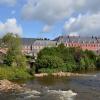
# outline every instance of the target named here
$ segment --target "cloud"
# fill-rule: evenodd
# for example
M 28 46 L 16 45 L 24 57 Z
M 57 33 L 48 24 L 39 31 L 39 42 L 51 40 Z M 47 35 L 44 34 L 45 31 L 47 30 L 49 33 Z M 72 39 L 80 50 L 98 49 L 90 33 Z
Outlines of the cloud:
M 47 24 L 53 24 L 58 21 L 63 20 L 65 18 L 70 18 L 68 17 L 72 16 L 72 14 L 79 13 L 88 13 L 86 12 L 93 13 L 98 12 L 100 9 L 100 0 L 93 0 L 91 3 L 91 0 L 27 0 L 27 3 L 23 6 L 22 11 L 22 16 L 24 19 L 31 20 L 39 20 Z
M 22 11 L 22 18 L 26 20 L 35 20 L 43 22 L 46 26 L 47 25 L 46 27 L 45 25 L 43 30 L 47 29 L 47 26 L 51 26 L 55 25 L 55 23 L 63 20 L 68 19 L 74 15 L 78 16 L 78 14 L 85 14 L 86 16 L 86 13 L 93 14 L 98 13 L 100 10 L 100 0 L 91 0 L 93 1 L 89 0 L 27 0 L 27 3 L 23 6 Z
M 41 32 L 45 33 L 48 33 L 52 28 L 52 26 L 46 25 L 43 27 L 43 31 Z
M 21 26 L 16 24 L 18 23 L 17 22 L 15 18 L 11 18 L 13 19 L 7 19 L 7 21 L 5 23 L 1 22 L 0 23 L 0 36 L 2 36 L 7 33 L 10 32 L 12 33 L 21 35 L 23 31 Z
M 22 16 L 24 19 L 31 20 L 36 20 L 43 21 L 41 22 L 51 25 L 49 24 L 54 24 L 56 22 L 65 18 L 71 14 L 72 12 L 72 10 L 70 8 L 72 0 L 28 0 L 27 4 L 25 4 L 22 10 Z
M 5 6 L 5 4 L 10 6 L 14 6 L 16 4 L 17 0 L 0 0 L 0 4 L 4 4 Z
M 73 6 L 74 12 L 83 13 L 87 13 L 87 12 L 91 13 L 95 13 L 99 11 L 100 9 L 100 5 L 99 7 L 100 3 L 100 0 L 93 0 L 91 3 L 91 0 L 76 0 L 74 3 L 74 0 L 73 1 Z
M 64 31 L 69 34 L 74 33 L 76 33 L 82 35 L 95 35 L 93 34 L 98 35 L 100 35 L 99 31 L 100 33 L 100 12 L 99 12 L 95 14 L 93 14 L 79 15 L 79 16 L 75 18 L 76 17 L 71 17 L 67 22 L 66 20 L 64 27 Z

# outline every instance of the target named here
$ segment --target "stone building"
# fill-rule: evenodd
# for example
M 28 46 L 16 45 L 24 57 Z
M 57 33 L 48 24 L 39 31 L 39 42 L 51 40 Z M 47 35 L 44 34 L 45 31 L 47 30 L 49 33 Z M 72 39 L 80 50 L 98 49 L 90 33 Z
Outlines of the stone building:
M 34 43 L 36 39 L 32 38 L 23 38 L 21 39 L 22 45 L 22 53 L 26 55 L 33 55 L 32 46 Z
M 68 36 L 64 35 L 66 36 L 60 36 L 56 38 L 53 40 L 36 39 L 34 38 L 23 38 L 21 39 L 22 45 L 22 52 L 23 54 L 37 57 L 37 55 L 39 52 L 41 50 L 46 47 L 55 47 L 62 43 L 65 43 L 63 44 L 67 47 L 78 47 L 82 49 L 83 50 L 90 50 L 95 52 L 99 54 L 100 54 L 100 37 L 92 37 L 94 36 L 88 37 L 72 36 Z M 4 53 L 8 50 L 5 50 L 1 48 L 0 47 L 0 52 L 2 53 Z
M 65 43 L 63 44 L 67 47 L 78 47 L 82 49 L 83 50 L 89 50 L 93 51 L 97 53 L 100 53 L 100 37 L 96 37 L 90 36 L 92 37 L 87 37 L 83 36 L 85 37 L 75 36 L 60 36 L 54 40 L 57 41 L 59 43 Z
M 29 38 L 23 38 L 22 41 L 22 52 L 26 55 L 31 55 L 29 56 L 35 55 L 33 56 L 37 57 L 37 55 L 39 52 L 41 50 L 46 47 L 55 47 L 56 45 L 56 41 L 46 40 L 41 40 Z

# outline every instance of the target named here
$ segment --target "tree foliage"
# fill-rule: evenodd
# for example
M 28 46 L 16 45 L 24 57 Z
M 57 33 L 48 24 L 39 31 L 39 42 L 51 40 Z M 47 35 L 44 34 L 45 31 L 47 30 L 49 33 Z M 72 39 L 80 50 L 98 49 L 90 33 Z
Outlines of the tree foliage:
M 82 49 L 78 48 L 67 48 L 62 44 L 61 44 L 57 47 L 45 48 L 39 52 L 36 62 L 37 64 L 36 68 L 37 66 L 39 69 L 43 68 L 48 69 L 48 68 L 52 69 L 56 68 L 60 68 L 61 71 L 73 71 L 86 70 L 95 69 L 96 67 L 96 55 L 91 51 L 83 51 Z M 100 62 L 99 61 L 100 59 L 97 60 L 98 65 L 98 67 Z
M 58 68 L 63 66 L 63 60 L 60 58 L 56 56 L 45 55 L 43 56 L 39 59 L 37 61 L 38 67 L 41 68 L 49 68 L 47 67 L 52 68 Z
M 4 58 L 4 63 L 8 66 L 13 66 L 11 65 L 18 66 L 24 66 L 26 61 L 21 51 L 21 44 L 19 36 L 12 33 L 9 33 L 5 35 L 2 39 L 3 44 L 4 48 L 7 48 L 7 52 Z
M 96 65 L 99 70 L 100 68 L 100 55 L 98 58 L 97 56 Z

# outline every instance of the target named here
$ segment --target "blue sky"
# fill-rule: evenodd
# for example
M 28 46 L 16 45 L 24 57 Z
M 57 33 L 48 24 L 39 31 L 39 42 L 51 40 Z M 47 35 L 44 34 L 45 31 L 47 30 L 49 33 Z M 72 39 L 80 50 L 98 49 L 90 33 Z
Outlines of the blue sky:
M 1 0 L 0 3 L 0 35 L 1 37 L 8 32 L 11 32 L 19 34 L 22 37 L 30 37 L 39 38 L 46 37 L 52 39 L 58 36 L 63 34 L 80 35 L 92 35 L 99 36 L 100 34 L 100 0 L 95 0 L 91 2 L 91 0 L 49 0 Z

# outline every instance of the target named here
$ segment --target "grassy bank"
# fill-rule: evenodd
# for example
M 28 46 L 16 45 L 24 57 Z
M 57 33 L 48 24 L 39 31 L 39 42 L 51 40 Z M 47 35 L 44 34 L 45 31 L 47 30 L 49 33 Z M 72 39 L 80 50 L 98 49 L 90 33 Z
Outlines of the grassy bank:
M 0 79 L 6 79 L 11 80 L 15 80 L 19 79 L 17 80 L 21 79 L 25 80 L 23 79 L 28 79 L 32 77 L 28 72 L 28 70 L 22 67 L 16 67 L 18 68 L 12 67 L 0 67 Z

